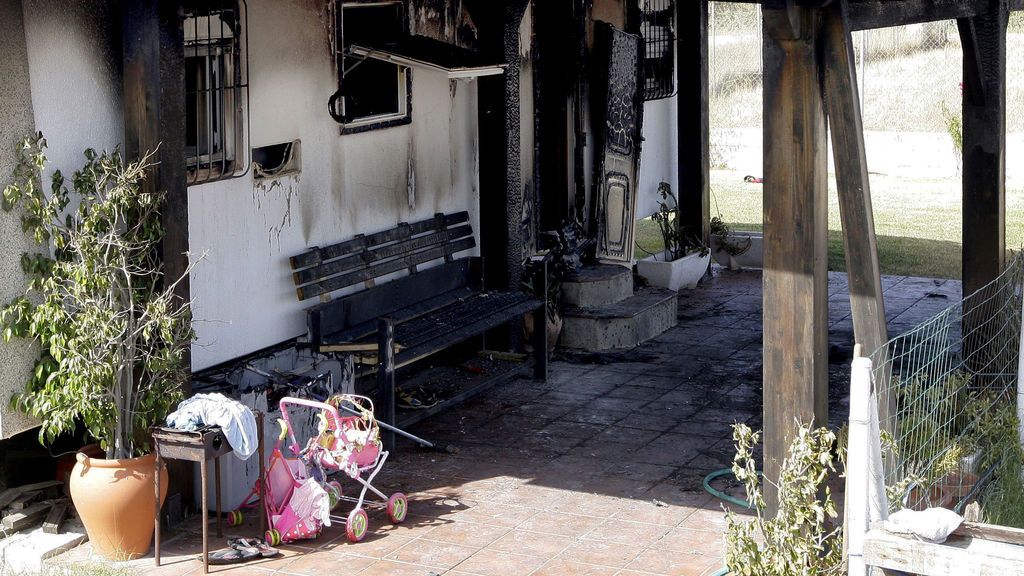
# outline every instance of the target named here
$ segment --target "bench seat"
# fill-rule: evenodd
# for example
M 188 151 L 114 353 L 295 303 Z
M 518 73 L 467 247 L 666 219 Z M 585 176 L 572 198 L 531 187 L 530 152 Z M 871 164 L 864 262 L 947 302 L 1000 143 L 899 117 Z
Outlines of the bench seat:
M 331 292 L 364 283 L 364 289 L 316 304 L 306 310 L 309 345 L 320 353 L 354 352 L 375 354 L 381 397 L 382 421 L 395 424 L 395 370 L 452 347 L 507 323 L 517 322 L 530 312 L 543 326 L 547 279 L 543 269 L 535 280 L 536 292 L 486 290 L 483 283 L 483 264 L 480 258 L 455 256 L 476 245 L 466 212 L 438 215 L 431 219 L 405 225 L 322 248 L 314 248 L 290 259 L 299 299 L 328 298 Z M 535 330 L 535 378 L 546 379 L 547 353 L 546 330 Z M 408 275 L 383 281 L 401 271 L 408 271 Z

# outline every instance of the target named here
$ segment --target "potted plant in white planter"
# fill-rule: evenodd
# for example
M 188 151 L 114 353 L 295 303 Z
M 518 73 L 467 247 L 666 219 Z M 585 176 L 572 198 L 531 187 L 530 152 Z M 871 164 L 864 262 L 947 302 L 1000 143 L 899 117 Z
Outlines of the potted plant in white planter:
M 31 280 L 25 294 L 0 310 L 4 341 L 22 337 L 37 342 L 41 355 L 24 389 L 13 398 L 17 407 L 40 420 L 40 442 L 47 442 L 83 423 L 105 452 L 106 458 L 90 458 L 80 453 L 70 481 L 71 496 L 96 551 L 109 558 L 127 559 L 144 555 L 150 547 L 155 509 L 153 490 L 156 457 L 149 452 L 149 427 L 161 421 L 181 397 L 182 386 L 190 374 L 182 358 L 193 340 L 189 303 L 173 295 L 178 279 L 165 279 L 158 251 L 163 232 L 159 215 L 165 195 L 145 192 L 139 187 L 148 166 L 147 159 L 125 164 L 118 152 L 100 154 L 87 149 L 85 166 L 72 177 L 70 191 L 60 171 L 54 172 L 48 193 L 42 185 L 46 142 L 39 133 L 20 142 L 13 182 L 3 189 L 2 209 L 20 211 L 23 227 L 43 248 L 39 253 L 23 255 L 21 265 Z
M 659 228 L 665 248 L 663 252 L 637 261 L 637 271 L 652 285 L 675 290 L 682 288 L 694 288 L 707 270 L 711 256 L 708 247 L 694 234 L 680 225 L 677 200 L 667 182 L 661 182 L 658 188 L 661 199 L 658 212 L 652 215 Z
M 761 268 L 763 264 L 763 235 L 758 232 L 741 232 L 733 231 L 720 215 L 712 218 L 710 224 L 711 251 L 714 259 L 717 263 L 733 270 L 744 268 Z

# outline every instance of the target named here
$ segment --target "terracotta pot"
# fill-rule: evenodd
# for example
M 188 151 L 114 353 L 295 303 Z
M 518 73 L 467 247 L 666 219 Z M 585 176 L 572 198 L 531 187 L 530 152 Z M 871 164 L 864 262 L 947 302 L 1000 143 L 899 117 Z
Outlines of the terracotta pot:
M 112 460 L 93 458 L 80 452 L 70 478 L 70 489 L 73 502 L 96 552 L 111 560 L 131 560 L 147 554 L 151 546 L 156 508 L 154 499 L 155 455 L 151 454 L 137 458 Z M 161 467 L 161 504 L 166 496 L 167 478 L 166 465 Z

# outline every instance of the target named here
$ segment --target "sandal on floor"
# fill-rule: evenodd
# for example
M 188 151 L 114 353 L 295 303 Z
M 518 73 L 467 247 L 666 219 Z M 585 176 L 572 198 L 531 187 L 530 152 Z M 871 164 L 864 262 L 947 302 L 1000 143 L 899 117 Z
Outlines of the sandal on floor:
M 232 546 L 217 550 L 209 554 L 208 563 L 212 565 L 221 565 L 243 563 L 260 556 L 260 552 L 257 548 L 237 546 Z
M 278 549 L 271 547 L 261 539 L 257 538 L 240 538 L 227 541 L 230 546 L 237 549 L 255 549 L 262 558 L 269 558 L 278 556 L 282 553 Z

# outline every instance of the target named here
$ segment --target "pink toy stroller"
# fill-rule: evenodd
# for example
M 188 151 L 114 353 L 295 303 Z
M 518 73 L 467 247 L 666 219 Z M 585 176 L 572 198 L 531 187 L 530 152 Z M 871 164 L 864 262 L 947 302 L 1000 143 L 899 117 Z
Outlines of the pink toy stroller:
M 312 475 L 325 485 L 331 494 L 331 508 L 340 500 L 356 503 L 347 517 L 331 516 L 330 520 L 345 521 L 347 538 L 353 542 L 359 542 L 365 537 L 368 527 L 368 517 L 363 504 L 384 508 L 393 523 L 402 523 L 406 517 L 408 508 L 407 497 L 400 492 L 387 496 L 371 484 L 388 458 L 388 452 L 382 450 L 378 423 L 374 417 L 372 400 L 364 396 L 341 394 L 330 398 L 327 403 L 288 397 L 281 400 L 280 405 L 291 443 L 290 448 L 312 467 Z M 319 410 L 318 436 L 309 440 L 305 448 L 300 450 L 289 422 L 288 406 L 301 406 Z M 342 496 L 340 483 L 328 480 L 329 475 L 341 471 L 363 486 L 358 498 Z M 366 501 L 367 490 L 371 491 L 381 499 Z M 341 416 L 341 411 L 352 415 Z
M 325 486 L 310 477 L 306 463 L 298 458 L 287 458 L 281 450 L 282 443 L 289 433 L 289 426 L 286 419 L 278 419 L 281 431 L 272 451 L 264 479 L 259 479 L 240 507 L 229 514 L 229 526 L 240 526 L 243 520 L 243 510 L 260 506 L 259 494 L 260 482 L 264 483 L 265 489 L 263 507 L 269 529 L 265 533 L 265 541 L 273 546 L 298 540 L 315 538 L 319 535 L 326 520 L 329 524 L 329 509 L 336 504 L 341 493 L 338 483 Z

